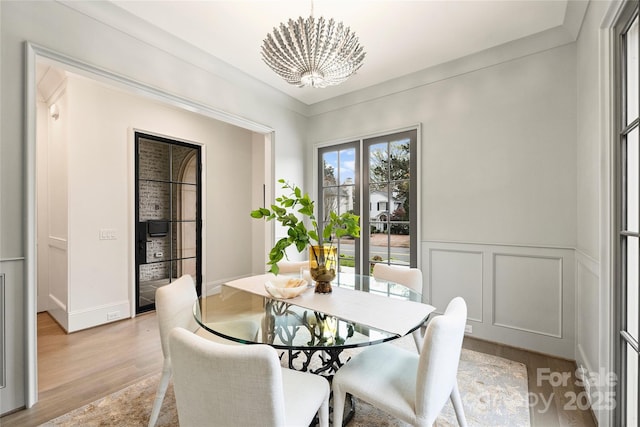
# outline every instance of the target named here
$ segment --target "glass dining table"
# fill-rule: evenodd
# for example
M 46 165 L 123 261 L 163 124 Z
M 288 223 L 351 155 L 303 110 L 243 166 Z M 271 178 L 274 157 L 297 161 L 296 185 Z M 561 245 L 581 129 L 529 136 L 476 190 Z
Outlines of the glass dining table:
M 370 276 L 347 273 L 339 273 L 332 284 L 333 292 L 329 294 L 315 294 L 312 286 L 301 295 L 291 299 L 279 299 L 271 297 L 264 289 L 264 283 L 274 276 L 269 274 L 248 277 L 231 281 L 223 285 L 218 293 L 200 297 L 194 306 L 194 316 L 198 324 L 207 331 L 232 341 L 244 344 L 268 344 L 279 351 L 283 364 L 290 368 L 331 377 L 347 361 L 340 358 L 345 350 L 373 345 L 398 339 L 423 326 L 435 308 L 421 302 L 420 295 L 397 283 L 377 280 Z

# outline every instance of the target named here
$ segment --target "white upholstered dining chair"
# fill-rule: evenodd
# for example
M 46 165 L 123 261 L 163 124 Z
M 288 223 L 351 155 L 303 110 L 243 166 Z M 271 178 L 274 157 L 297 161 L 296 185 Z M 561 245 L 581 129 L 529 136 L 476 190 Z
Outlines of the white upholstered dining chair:
M 300 274 L 301 269 L 309 269 L 309 261 L 296 261 L 282 260 L 277 263 L 279 270 L 279 274 Z
M 198 298 L 193 280 L 190 275 L 184 275 L 167 285 L 161 287 L 156 290 L 155 301 L 162 350 L 164 358 L 162 374 L 156 393 L 148 425 L 152 427 L 156 424 L 168 385 L 172 375 L 172 368 L 169 345 L 169 332 L 176 327 L 180 327 L 205 338 L 227 344 L 234 344 L 234 342 L 226 340 L 200 328 L 194 318 L 193 307 Z M 256 333 L 259 327 L 259 323 L 247 322 L 242 322 L 232 326 L 237 329 L 242 329 L 242 333 L 250 336 Z
M 282 368 L 275 349 L 263 344 L 236 346 L 228 346 L 206 340 L 181 328 L 176 328 L 169 334 L 174 373 L 174 386 L 180 427 L 200 427 L 208 425 L 219 427 L 253 426 L 276 427 L 308 427 L 318 413 L 320 427 L 329 427 L 329 410 L 328 406 L 330 387 L 327 379 L 318 375 Z
M 460 297 L 455 297 L 448 305 L 444 314 L 433 318 L 427 326 L 424 347 L 419 355 L 392 344 L 383 344 L 370 347 L 356 355 L 336 372 L 332 381 L 333 401 L 333 426 L 342 426 L 346 393 L 348 393 L 365 401 L 412 426 L 431 427 L 442 410 L 448 399 L 451 399 L 459 425 L 466 426 L 466 420 L 456 378 L 466 323 L 467 309 L 465 301 Z
M 398 283 L 410 289 L 421 296 L 423 289 L 423 276 L 420 269 L 379 263 L 375 263 L 373 270 L 373 278 L 379 281 L 389 281 Z M 412 334 L 418 353 L 423 346 L 424 336 L 426 329 L 424 326 L 412 332 Z

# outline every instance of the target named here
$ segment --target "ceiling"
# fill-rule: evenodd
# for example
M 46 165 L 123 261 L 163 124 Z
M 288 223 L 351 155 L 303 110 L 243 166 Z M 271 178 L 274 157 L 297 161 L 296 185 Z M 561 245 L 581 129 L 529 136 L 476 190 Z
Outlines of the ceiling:
M 560 27 L 566 23 L 570 2 L 586 3 L 580 0 L 503 0 L 497 1 L 475 0 L 423 1 L 379 0 L 314 0 L 314 17 L 322 16 L 344 22 L 359 38 L 366 52 L 364 64 L 358 73 L 340 85 L 323 89 L 311 88 L 298 88 L 283 81 L 262 62 L 260 54 L 261 44 L 267 33 L 280 23 L 291 18 L 308 17 L 311 11 L 311 2 L 306 0 L 281 0 L 133 1 L 111 0 L 120 12 L 130 14 L 169 33 L 253 77 L 309 105 L 425 69 L 525 37 Z

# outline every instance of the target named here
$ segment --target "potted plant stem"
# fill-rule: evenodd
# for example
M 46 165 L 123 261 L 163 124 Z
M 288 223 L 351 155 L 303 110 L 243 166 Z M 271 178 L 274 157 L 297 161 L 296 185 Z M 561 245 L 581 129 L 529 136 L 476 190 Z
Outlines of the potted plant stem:
M 269 271 L 277 275 L 279 271 L 277 263 L 287 257 L 285 249 L 294 244 L 299 253 L 309 246 L 310 254 L 310 272 L 316 283 L 316 293 L 331 293 L 331 281 L 335 276 L 335 268 L 337 264 L 334 241 L 346 236 L 358 238 L 360 233 L 359 216 L 349 212 L 339 214 L 332 212 L 319 224 L 314 214 L 315 202 L 297 186 L 281 179 L 277 181 L 282 184 L 282 188 L 290 190 L 290 194 L 278 197 L 269 209 L 265 207 L 251 211 L 251 217 L 268 221 L 275 220 L 287 229 L 287 236 L 279 239 L 269 253 Z M 311 227 L 305 224 L 305 217 Z

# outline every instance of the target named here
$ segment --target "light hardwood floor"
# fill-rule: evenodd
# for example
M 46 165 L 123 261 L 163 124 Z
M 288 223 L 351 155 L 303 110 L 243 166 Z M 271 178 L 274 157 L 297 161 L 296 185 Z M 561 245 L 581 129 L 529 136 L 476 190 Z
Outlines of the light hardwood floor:
M 144 314 L 138 317 L 66 335 L 47 313 L 40 313 L 38 319 L 39 402 L 31 408 L 0 417 L 0 427 L 35 426 L 75 409 L 161 371 L 163 361 L 155 313 Z M 532 427 L 575 426 L 596 426 L 590 411 L 565 409 L 571 402 L 571 396 L 584 391 L 575 385 L 575 364 L 569 361 L 467 337 L 464 342 L 465 348 L 521 362 L 528 366 L 529 392 L 539 403 L 530 408 Z M 552 387 L 548 381 L 537 382 L 537 368 L 548 368 L 553 372 L 566 372 L 571 374 L 571 379 L 566 386 Z

